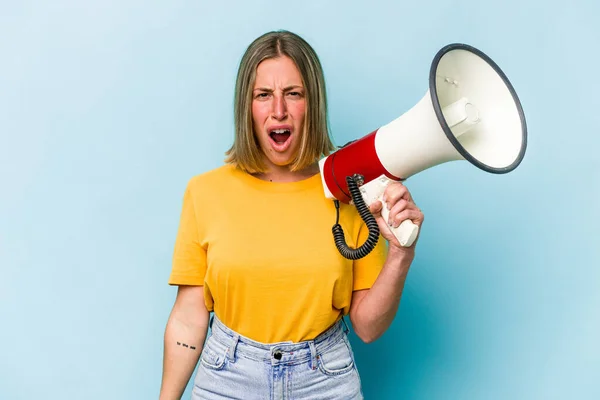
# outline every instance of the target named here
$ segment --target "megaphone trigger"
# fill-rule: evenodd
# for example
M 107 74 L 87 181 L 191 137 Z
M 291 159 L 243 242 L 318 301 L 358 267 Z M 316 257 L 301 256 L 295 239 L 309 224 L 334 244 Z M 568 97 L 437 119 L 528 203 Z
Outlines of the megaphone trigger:
M 360 186 L 360 191 L 365 203 L 369 206 L 377 201 L 382 201 L 382 208 L 381 213 L 384 221 L 388 221 L 390 211 L 386 204 L 383 200 L 383 196 L 386 188 L 393 180 L 382 174 L 381 176 Z M 412 246 L 418 235 L 419 231 L 419 226 L 410 220 L 405 220 L 397 227 L 389 227 L 392 232 L 399 242 L 404 247 L 408 247 Z

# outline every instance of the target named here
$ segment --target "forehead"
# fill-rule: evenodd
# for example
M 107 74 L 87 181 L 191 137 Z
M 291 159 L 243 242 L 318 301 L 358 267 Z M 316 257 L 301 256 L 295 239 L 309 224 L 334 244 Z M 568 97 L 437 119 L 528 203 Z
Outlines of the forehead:
M 266 85 L 270 86 L 287 85 L 302 85 L 302 78 L 300 72 L 293 61 L 293 60 L 286 56 L 280 56 L 282 57 L 273 58 L 262 61 L 258 66 L 256 72 L 255 87 Z

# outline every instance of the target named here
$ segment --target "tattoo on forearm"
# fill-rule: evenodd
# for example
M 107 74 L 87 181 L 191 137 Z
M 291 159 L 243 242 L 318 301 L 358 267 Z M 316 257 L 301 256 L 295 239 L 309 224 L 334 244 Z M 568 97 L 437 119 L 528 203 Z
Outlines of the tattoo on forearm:
M 186 348 L 191 348 L 189 349 L 194 350 L 197 348 L 194 346 L 190 346 L 187 344 L 179 342 L 176 343 L 180 346 L 182 346 Z

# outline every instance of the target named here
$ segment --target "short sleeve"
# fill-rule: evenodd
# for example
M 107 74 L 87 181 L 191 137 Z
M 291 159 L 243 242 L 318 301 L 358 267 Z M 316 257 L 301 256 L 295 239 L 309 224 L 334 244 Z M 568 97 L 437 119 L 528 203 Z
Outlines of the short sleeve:
M 387 256 L 387 242 L 380 233 L 380 235 L 375 247 L 366 257 L 353 261 L 353 291 L 366 289 L 370 289 L 373 285 L 382 269 Z M 366 241 L 369 233 L 367 227 L 363 224 L 359 231 L 357 243 L 360 245 Z
M 194 198 L 190 181 L 184 194 L 179 226 L 176 238 L 172 263 L 172 270 L 168 281 L 169 285 L 204 285 L 204 279 L 206 271 L 206 250 L 201 246 L 199 238 L 199 228 L 195 209 Z

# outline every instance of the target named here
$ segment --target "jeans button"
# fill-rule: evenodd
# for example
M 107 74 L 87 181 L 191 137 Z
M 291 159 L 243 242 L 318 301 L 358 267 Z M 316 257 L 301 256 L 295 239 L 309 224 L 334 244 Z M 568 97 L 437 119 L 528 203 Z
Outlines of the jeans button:
M 280 351 L 276 351 L 273 353 L 273 357 L 277 360 L 281 360 L 282 356 L 282 353 Z

